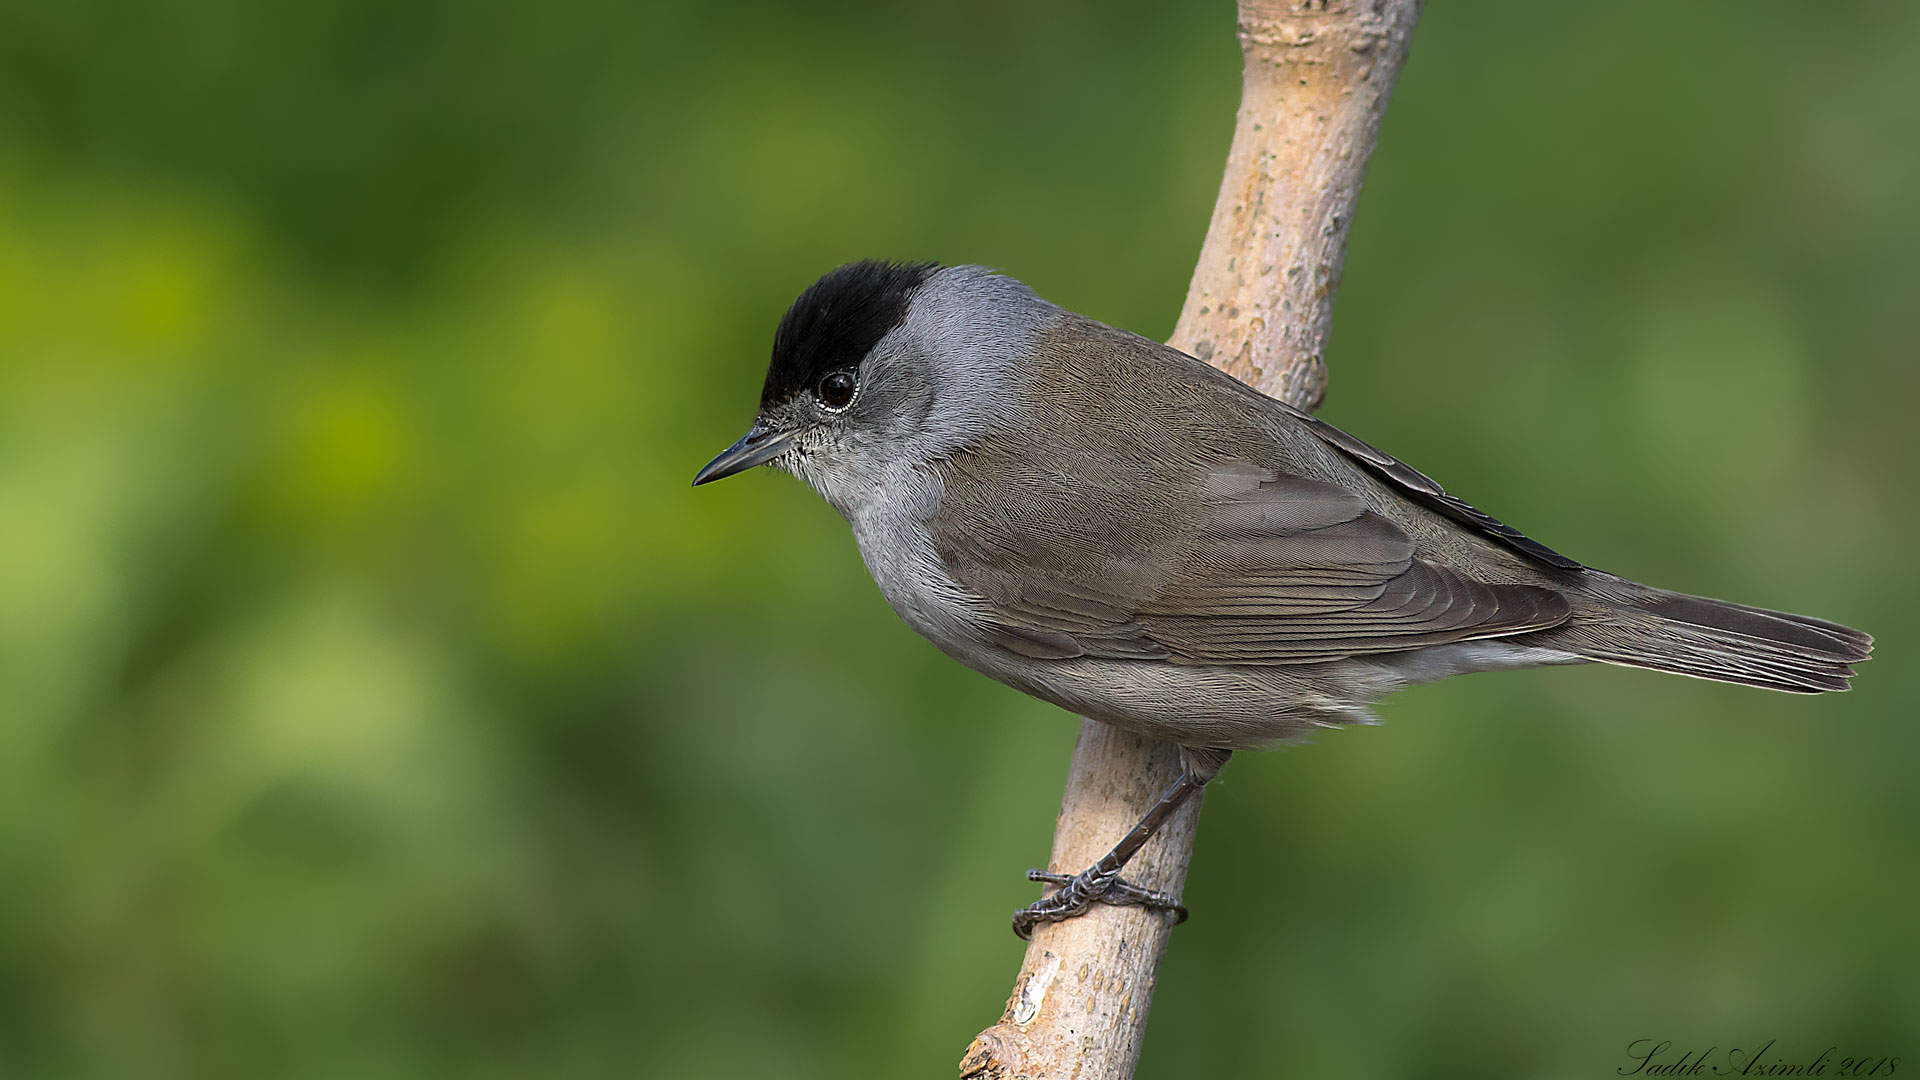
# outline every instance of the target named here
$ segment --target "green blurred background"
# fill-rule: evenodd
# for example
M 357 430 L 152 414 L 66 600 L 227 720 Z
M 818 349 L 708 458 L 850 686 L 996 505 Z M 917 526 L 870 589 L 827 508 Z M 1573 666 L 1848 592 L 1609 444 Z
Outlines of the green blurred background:
M 1002 266 L 1062 304 L 1159 338 L 1170 332 L 1212 205 L 1240 82 L 1230 3 L 624 4 L 10 0 L 0 4 L 0 1074 L 9 1077 L 947 1077 L 971 1034 L 997 1017 L 1021 952 L 1005 916 L 1036 894 L 1020 871 L 1043 862 L 1075 722 L 947 662 L 885 609 L 835 514 L 793 481 L 764 472 L 695 493 L 686 482 L 751 416 L 773 326 L 797 290 L 838 261 L 873 254 Z M 1387 702 L 1387 724 L 1236 762 L 1213 792 L 1142 1063 L 1143 1076 L 1609 1076 L 1635 1038 L 1920 1059 L 1919 818 L 1914 555 L 1920 219 L 1920 7 L 1902 3 L 1688 3 L 1649 9 L 1513 1 L 1433 4 L 1422 21 L 1362 198 L 1336 317 L 1326 415 L 1576 558 L 1658 584 L 1826 616 L 1880 635 L 1855 693 L 1810 700 L 1603 667 L 1456 679 Z

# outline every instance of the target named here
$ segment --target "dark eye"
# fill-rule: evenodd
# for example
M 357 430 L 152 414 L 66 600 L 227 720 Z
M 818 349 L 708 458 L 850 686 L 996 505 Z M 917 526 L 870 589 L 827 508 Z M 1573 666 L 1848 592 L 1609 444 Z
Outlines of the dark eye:
M 845 408 L 853 399 L 856 388 L 856 379 L 850 371 L 839 370 L 826 374 L 820 381 L 818 387 L 818 397 L 823 404 L 832 409 Z

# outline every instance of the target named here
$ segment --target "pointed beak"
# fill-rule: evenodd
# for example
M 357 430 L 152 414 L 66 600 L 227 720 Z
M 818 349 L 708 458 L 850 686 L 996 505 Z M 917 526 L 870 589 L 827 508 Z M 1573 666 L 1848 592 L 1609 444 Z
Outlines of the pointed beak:
M 730 476 L 766 462 L 778 456 L 789 448 L 795 436 L 794 432 L 777 430 L 764 426 L 764 422 L 757 421 L 749 432 L 717 456 L 700 470 L 692 481 L 697 486 Z

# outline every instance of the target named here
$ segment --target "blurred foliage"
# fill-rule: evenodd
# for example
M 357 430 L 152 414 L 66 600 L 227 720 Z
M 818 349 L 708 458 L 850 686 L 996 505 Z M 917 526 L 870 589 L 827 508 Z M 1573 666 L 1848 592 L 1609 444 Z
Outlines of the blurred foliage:
M 868 254 L 1002 265 L 1063 304 L 1158 337 L 1169 332 L 1210 210 L 1239 83 L 1228 4 L 698 5 L 9 0 L 0 31 L 0 1075 L 28 1077 L 948 1076 L 968 1037 L 997 1016 L 1020 952 L 1004 921 L 1045 852 L 1074 722 L 946 662 L 884 609 L 835 515 L 793 482 L 763 473 L 692 493 L 686 480 L 748 420 L 772 327 L 792 294 L 837 261 Z M 1144 1076 L 1604 1076 L 1635 1038 L 1920 1057 L 1920 869 L 1913 491 L 1920 180 L 1920 7 L 1703 1 L 1645 12 L 1508 2 L 1430 7 L 1372 164 L 1339 303 L 1327 415 L 1577 558 L 1658 583 L 1837 618 L 1877 632 L 1882 652 L 1850 695 L 1807 700 L 1599 667 L 1454 680 L 1387 703 L 1388 725 L 1236 762 L 1214 793 L 1141 1069 Z

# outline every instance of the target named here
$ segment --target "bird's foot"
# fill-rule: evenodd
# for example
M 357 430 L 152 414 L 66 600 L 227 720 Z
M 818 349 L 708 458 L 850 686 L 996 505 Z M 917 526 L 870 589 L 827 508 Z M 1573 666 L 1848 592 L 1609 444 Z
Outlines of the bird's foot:
M 1139 906 L 1155 912 L 1172 912 L 1175 926 L 1186 921 L 1189 912 L 1177 899 L 1168 893 L 1147 889 L 1120 879 L 1117 872 L 1105 873 L 1097 866 L 1074 876 L 1036 869 L 1026 873 L 1029 880 L 1062 887 L 1014 914 L 1012 922 L 1015 933 L 1024 940 L 1030 940 L 1034 927 L 1042 923 L 1063 921 L 1084 914 L 1095 902 L 1124 906 Z

